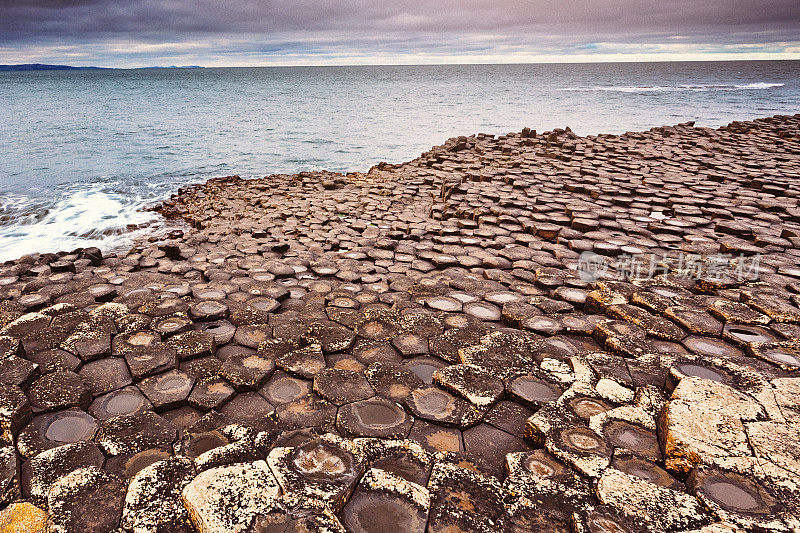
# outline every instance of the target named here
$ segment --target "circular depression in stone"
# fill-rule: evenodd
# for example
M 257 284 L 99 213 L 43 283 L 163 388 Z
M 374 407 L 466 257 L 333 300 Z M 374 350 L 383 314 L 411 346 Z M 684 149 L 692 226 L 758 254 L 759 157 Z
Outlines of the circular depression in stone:
M 72 443 L 90 439 L 97 427 L 96 421 L 89 415 L 80 411 L 73 410 L 50 415 L 49 420 L 45 422 L 43 435 L 48 440 L 53 442 Z
M 730 383 L 730 378 L 720 371 L 704 366 L 692 363 L 685 363 L 676 366 L 677 369 L 683 374 L 687 376 L 697 377 L 711 380 L 723 383 Z
M 540 477 L 549 477 L 562 474 L 567 472 L 566 468 L 553 457 L 542 449 L 528 453 L 524 458 L 522 462 L 523 469 L 530 473 Z
M 404 437 L 410 429 L 411 421 L 407 413 L 397 404 L 381 398 L 373 398 L 344 405 L 339 410 L 337 417 L 337 426 L 346 433 L 354 435 L 370 437 Z
M 750 513 L 765 513 L 769 511 L 764 501 L 755 486 L 743 479 L 724 476 L 710 476 L 701 482 L 699 489 L 704 495 L 728 511 Z
M 320 481 L 335 481 L 347 478 L 354 472 L 355 468 L 354 458 L 348 453 L 332 444 L 316 440 L 305 443 L 292 451 L 291 464 L 295 470 L 299 472 L 305 477 Z
M 395 336 L 399 331 L 397 326 L 385 320 L 376 319 L 364 322 L 358 325 L 356 331 L 358 335 L 364 338 L 372 340 L 388 340 Z
M 485 321 L 497 321 L 501 319 L 502 315 L 501 310 L 495 305 L 485 302 L 472 302 L 464 305 L 463 309 L 464 313 Z
M 112 394 L 103 404 L 104 409 L 110 416 L 118 416 L 130 414 L 135 412 L 141 407 L 145 400 L 141 394 L 131 390 L 123 390 Z
M 225 344 L 231 341 L 236 332 L 236 327 L 226 320 L 217 320 L 219 321 L 205 322 L 198 325 L 198 330 L 205 331 L 214 337 L 215 342 L 219 345 Z
M 159 341 L 161 339 L 154 333 L 142 332 L 138 332 L 128 337 L 125 342 L 132 346 L 148 346 L 155 342 Z
M 449 416 L 455 409 L 456 405 L 453 396 L 443 391 L 433 388 L 428 388 L 424 389 L 419 389 L 412 391 L 411 395 L 418 410 L 422 413 L 427 415 L 436 417 Z
M 650 431 L 643 427 L 619 420 L 613 420 L 605 425 L 603 432 L 607 437 L 613 446 L 637 452 L 653 452 L 658 450 L 658 442 L 655 433 Z
M 532 403 L 545 403 L 554 401 L 558 399 L 561 393 L 559 389 L 543 380 L 537 378 L 533 376 L 519 376 L 510 382 L 510 392 L 524 401 Z
M 185 376 L 171 374 L 173 375 L 168 375 L 161 379 L 157 380 L 154 386 L 154 390 L 161 393 L 180 392 L 188 385 L 190 386 L 191 380 Z
M 667 487 L 675 487 L 681 484 L 669 475 L 666 471 L 654 463 L 637 457 L 619 458 L 615 456 L 612 466 L 616 469 L 654 484 Z
M 411 371 L 421 379 L 425 383 L 430 385 L 433 381 L 433 373 L 447 365 L 438 360 L 429 358 L 415 358 L 404 361 L 402 364 L 405 368 Z
M 276 404 L 287 403 L 306 395 L 310 392 L 310 386 L 307 382 L 288 376 L 282 376 L 267 383 L 262 394 L 271 402 Z
M 343 524 L 348 532 L 357 533 L 382 533 L 388 531 L 408 532 L 415 531 L 423 531 L 425 524 L 426 514 L 406 500 L 376 491 L 363 492 L 359 491 L 353 496 L 342 512 Z
M 462 302 L 456 297 L 439 296 L 439 297 L 426 298 L 426 302 L 428 306 L 436 310 L 446 312 L 456 312 L 461 310 L 462 306 Z
M 603 450 L 606 446 L 604 441 L 592 431 L 586 428 L 578 427 L 568 429 L 561 431 L 561 439 L 566 445 L 578 451 L 585 452 L 595 452 Z
M 763 343 L 776 341 L 776 337 L 767 330 L 763 328 L 743 326 L 739 325 L 731 325 L 724 328 L 724 333 L 728 336 L 744 344 L 754 342 L 759 342 Z
M 777 349 L 769 349 L 760 352 L 761 355 L 770 361 L 780 364 L 795 366 L 800 366 L 800 358 L 789 352 Z
M 406 415 L 404 411 L 393 403 L 376 400 L 366 400 L 355 404 L 351 404 L 354 414 L 362 425 L 369 428 L 382 429 L 392 427 L 403 421 Z
M 724 356 L 735 357 L 743 355 L 741 351 L 733 346 L 728 344 L 721 340 L 696 336 L 690 336 L 681 342 L 691 351 L 699 355 L 716 356 Z
M 583 419 L 587 420 L 592 416 L 609 410 L 613 407 L 604 401 L 599 399 L 587 397 L 576 397 L 569 400 L 567 404 L 574 414 Z

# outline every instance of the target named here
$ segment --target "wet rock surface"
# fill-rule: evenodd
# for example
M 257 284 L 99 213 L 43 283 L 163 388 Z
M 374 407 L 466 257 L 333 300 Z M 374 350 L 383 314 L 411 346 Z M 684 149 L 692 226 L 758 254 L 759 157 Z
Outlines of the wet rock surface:
M 145 237 L 124 253 L 103 256 L 98 249 L 30 255 L 0 267 L 0 531 L 386 531 L 800 531 L 800 268 L 800 116 L 737 122 L 716 130 L 686 124 L 621 135 L 575 136 L 569 129 L 454 138 L 405 164 L 376 166 L 366 173 L 277 175 L 251 181 L 229 176 L 183 189 L 157 209 L 172 222 L 167 233 Z

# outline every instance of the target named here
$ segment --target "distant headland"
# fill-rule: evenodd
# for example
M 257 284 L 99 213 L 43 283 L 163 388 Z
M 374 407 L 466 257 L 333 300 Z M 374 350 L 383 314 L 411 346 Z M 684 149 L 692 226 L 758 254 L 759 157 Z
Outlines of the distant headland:
M 190 68 L 195 69 L 204 67 L 198 66 L 176 66 L 162 67 L 156 66 L 146 67 L 142 67 L 131 69 L 121 69 L 108 67 L 86 66 L 75 66 L 63 65 L 41 64 L 36 63 L 32 64 L 0 65 L 0 71 L 40 71 L 63 70 L 132 70 L 155 69 L 186 69 Z

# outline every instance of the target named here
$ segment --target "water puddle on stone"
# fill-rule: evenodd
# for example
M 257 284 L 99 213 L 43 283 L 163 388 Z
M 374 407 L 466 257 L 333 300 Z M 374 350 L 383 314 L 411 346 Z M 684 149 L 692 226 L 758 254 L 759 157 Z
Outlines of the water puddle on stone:
M 759 499 L 747 490 L 733 483 L 721 481 L 715 481 L 707 484 L 703 488 L 704 492 L 713 500 L 726 509 L 734 509 L 744 511 L 753 511 L 761 507 Z
M 70 443 L 81 441 L 90 435 L 95 426 L 94 422 L 87 417 L 73 414 L 59 415 L 49 424 L 45 432 L 45 437 L 50 441 Z
M 355 407 L 355 414 L 363 425 L 370 428 L 379 429 L 388 428 L 394 426 L 402 420 L 403 416 L 399 409 L 393 407 L 379 402 L 364 402 Z
M 687 376 L 702 378 L 724 383 L 728 382 L 729 380 L 726 376 L 716 371 L 706 367 L 694 364 L 684 364 L 677 367 L 680 372 Z
M 544 382 L 533 378 L 518 378 L 512 382 L 511 388 L 514 393 L 528 401 L 541 402 L 550 402 L 555 400 L 561 395 L 558 390 Z
M 133 413 L 142 405 L 142 396 L 132 391 L 121 391 L 115 394 L 106 401 L 104 407 L 105 411 L 112 416 L 124 415 Z
M 158 381 L 154 389 L 160 392 L 175 391 L 179 390 L 187 385 L 187 381 L 184 377 L 180 376 L 174 376 Z
M 432 414 L 440 414 L 452 411 L 454 407 L 452 401 L 452 397 L 446 393 L 433 389 L 419 390 L 413 392 L 414 397 L 418 407 L 421 411 Z

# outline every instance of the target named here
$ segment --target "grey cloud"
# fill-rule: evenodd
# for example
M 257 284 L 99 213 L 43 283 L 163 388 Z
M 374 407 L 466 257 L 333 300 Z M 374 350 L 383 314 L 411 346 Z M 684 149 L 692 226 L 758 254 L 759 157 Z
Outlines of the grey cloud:
M 218 40 L 252 42 L 251 48 L 283 46 L 293 49 L 292 43 L 306 43 L 306 47 L 394 47 L 397 51 L 448 48 L 477 49 L 476 40 L 484 39 L 490 45 L 501 43 L 510 46 L 573 46 L 597 42 L 663 42 L 678 35 L 689 42 L 731 44 L 800 41 L 800 2 L 796 0 L 554 0 L 403 0 L 389 3 L 385 0 L 125 0 L 35 0 L 28 2 L 0 0 L 0 46 L 7 48 L 24 45 L 90 45 L 116 39 L 150 43 Z

